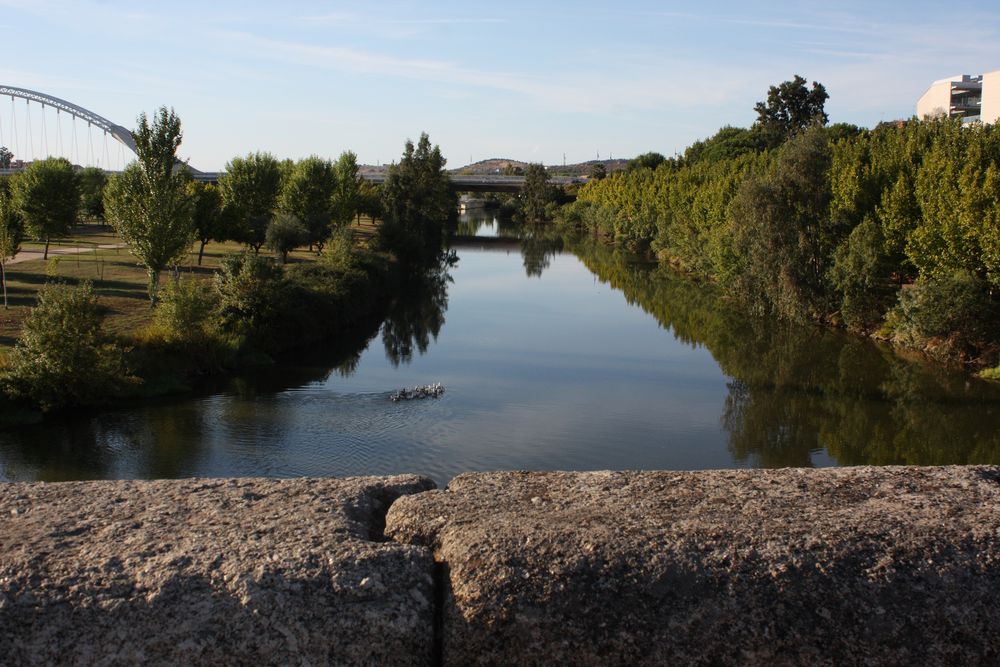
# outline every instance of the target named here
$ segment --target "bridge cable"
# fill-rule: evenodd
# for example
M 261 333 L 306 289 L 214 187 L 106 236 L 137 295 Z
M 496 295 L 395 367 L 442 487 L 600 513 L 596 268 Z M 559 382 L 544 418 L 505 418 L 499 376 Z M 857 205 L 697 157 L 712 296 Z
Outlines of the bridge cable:
M 71 162 L 74 164 L 78 164 L 78 144 L 76 128 L 76 120 L 75 115 L 72 120 L 72 144 L 73 144 L 71 149 L 72 153 L 72 158 Z
M 34 152 L 33 137 L 31 125 L 31 114 L 30 101 L 26 100 L 26 134 L 25 139 L 28 149 L 29 159 L 34 162 Z
M 104 133 L 103 146 L 103 151 L 105 163 L 104 170 L 110 170 L 110 157 L 108 149 L 108 134 L 105 129 Z
M 17 134 L 14 96 L 12 94 L 11 99 L 11 122 L 15 153 L 15 157 L 18 159 L 24 159 L 20 154 L 19 143 Z
M 61 130 L 61 116 L 60 111 L 58 107 L 56 107 L 56 117 L 57 139 L 57 148 L 58 154 L 62 157 L 64 157 L 63 152 L 63 146 Z
M 46 110 L 45 105 L 43 102 L 41 107 L 42 111 L 42 140 L 44 147 L 45 156 L 50 158 L 51 154 L 49 148 L 47 136 L 47 125 Z
M 91 166 L 96 160 L 94 152 L 93 144 L 92 131 L 92 125 L 88 120 L 88 139 L 87 166 Z

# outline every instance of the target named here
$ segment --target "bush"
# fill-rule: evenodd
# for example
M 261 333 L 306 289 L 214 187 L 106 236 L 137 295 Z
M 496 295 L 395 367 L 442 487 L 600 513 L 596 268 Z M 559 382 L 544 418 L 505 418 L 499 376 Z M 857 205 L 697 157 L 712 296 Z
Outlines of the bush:
M 71 406 L 105 403 L 139 381 L 127 369 L 124 358 L 124 350 L 105 337 L 101 330 L 103 315 L 91 285 L 87 282 L 77 286 L 49 282 L 39 291 L 38 303 L 23 325 L 22 334 L 10 356 L 6 384 L 9 393 L 16 397 L 29 399 L 45 411 Z
M 219 299 L 219 312 L 224 328 L 239 333 L 253 333 L 269 318 L 275 307 L 281 271 L 267 259 L 250 252 L 244 252 L 239 254 L 227 256 L 222 261 L 219 273 L 215 274 L 215 286 Z
M 198 342 L 208 338 L 216 327 L 216 310 L 219 300 L 218 295 L 204 282 L 193 278 L 170 281 L 165 290 L 160 303 L 154 312 L 154 325 L 166 342 Z
M 921 280 L 914 286 L 901 292 L 898 305 L 891 311 L 887 320 L 896 341 L 907 346 L 927 349 L 932 342 L 938 342 L 930 351 L 936 356 L 948 358 L 965 356 L 970 350 L 989 345 L 1000 334 L 1000 310 L 990 294 L 988 282 L 962 269 L 947 276 Z

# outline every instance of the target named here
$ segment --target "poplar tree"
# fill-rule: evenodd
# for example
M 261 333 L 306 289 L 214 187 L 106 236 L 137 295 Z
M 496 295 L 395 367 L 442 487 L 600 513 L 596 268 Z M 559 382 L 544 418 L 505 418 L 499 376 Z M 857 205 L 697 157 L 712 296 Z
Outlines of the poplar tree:
M 183 167 L 177 168 L 176 152 L 182 140 L 180 120 L 172 110 L 161 106 L 151 124 L 143 112 L 138 118 L 138 129 L 132 133 L 136 143 L 138 160 L 110 180 L 105 192 L 105 212 L 108 219 L 136 257 L 146 267 L 149 278 L 148 290 L 152 307 L 158 302 L 159 276 L 164 269 L 176 263 L 186 254 L 193 237 L 193 204 L 185 189 L 190 176 Z

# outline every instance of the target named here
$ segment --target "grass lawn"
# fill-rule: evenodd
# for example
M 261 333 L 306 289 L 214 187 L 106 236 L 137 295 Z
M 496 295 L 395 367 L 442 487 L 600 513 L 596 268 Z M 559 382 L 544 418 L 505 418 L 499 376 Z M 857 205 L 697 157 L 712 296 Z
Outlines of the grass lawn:
M 61 255 L 50 254 L 48 262 L 40 259 L 8 265 L 7 270 L 9 309 L 0 309 L 0 350 L 13 346 L 19 334 L 22 323 L 35 303 L 37 290 L 46 282 L 53 279 L 61 279 L 72 282 L 90 280 L 107 310 L 105 325 L 110 332 L 126 337 L 141 330 L 151 322 L 151 312 L 147 291 L 148 277 L 146 271 L 127 248 L 97 248 L 98 245 L 118 244 L 122 241 L 109 226 L 80 225 L 73 229 L 71 236 L 50 246 L 85 251 Z M 182 275 L 208 280 L 225 255 L 239 252 L 245 247 L 235 242 L 207 244 L 201 266 L 197 265 L 199 243 L 195 243 L 180 266 Z M 376 227 L 370 219 L 363 219 L 362 224 L 350 226 L 358 242 L 368 243 L 374 235 Z M 302 248 L 289 253 L 289 263 L 315 261 L 316 254 Z M 31 241 L 21 244 L 24 249 L 40 249 L 45 244 Z M 161 287 L 169 277 L 169 271 L 161 275 Z M 274 253 L 262 248 L 261 254 L 274 257 Z

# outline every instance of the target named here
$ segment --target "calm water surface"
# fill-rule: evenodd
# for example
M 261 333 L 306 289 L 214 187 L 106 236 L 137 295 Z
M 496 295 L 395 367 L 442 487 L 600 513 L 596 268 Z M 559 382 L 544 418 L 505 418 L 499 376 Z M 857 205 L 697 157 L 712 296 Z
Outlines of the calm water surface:
M 817 466 L 859 464 L 1000 462 L 1000 390 L 961 374 L 901 358 L 877 346 L 819 328 L 784 326 L 744 317 L 710 290 L 605 248 L 550 239 L 536 233 L 520 239 L 512 228 L 472 218 L 459 227 L 456 265 L 426 281 L 392 308 L 378 335 L 365 348 L 346 358 L 324 350 L 228 381 L 214 394 L 94 414 L 0 434 L 0 480 L 33 480 L 215 476 L 311 476 L 422 473 L 443 483 L 461 471 L 508 469 L 687 469 L 758 466 Z M 442 398 L 392 403 L 392 390 L 434 382 L 447 387 Z

